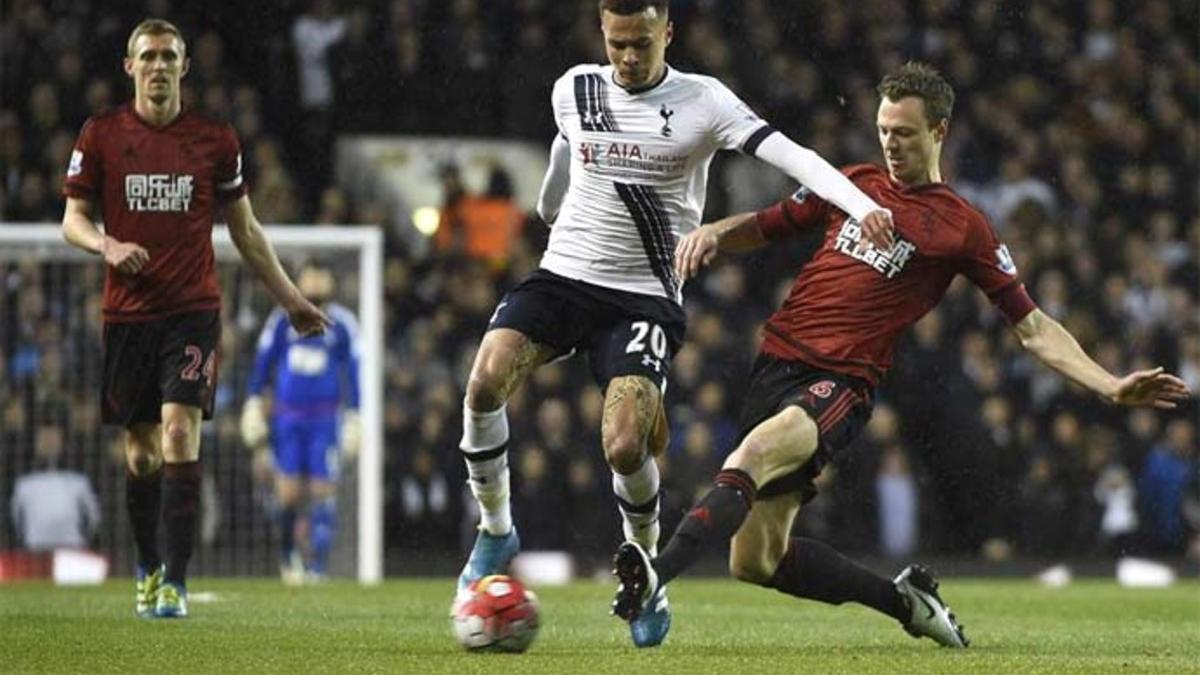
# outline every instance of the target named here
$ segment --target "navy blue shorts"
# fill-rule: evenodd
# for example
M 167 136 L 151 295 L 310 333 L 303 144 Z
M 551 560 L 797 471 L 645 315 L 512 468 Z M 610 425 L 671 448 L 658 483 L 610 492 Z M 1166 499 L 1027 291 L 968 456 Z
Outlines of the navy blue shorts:
M 680 306 L 666 298 L 617 290 L 563 277 L 543 269 L 538 269 L 506 294 L 497 307 L 488 328 L 508 328 L 519 331 L 537 343 L 552 347 L 559 357 L 575 352 L 587 354 L 593 377 L 602 388 L 612 379 L 619 376 L 638 375 L 649 378 L 664 392 L 672 358 L 684 342 L 686 330 L 686 315 Z
M 798 492 L 805 503 L 818 493 L 814 481 L 824 467 L 840 451 L 851 444 L 868 422 L 873 408 L 873 390 L 869 384 L 855 377 L 820 369 L 800 361 L 780 359 L 761 352 L 754 364 L 749 391 L 746 395 L 739 421 L 739 441 L 758 425 L 791 405 L 800 406 L 816 422 L 819 432 L 819 445 L 812 458 L 796 471 L 760 486 L 758 492 L 760 498 Z

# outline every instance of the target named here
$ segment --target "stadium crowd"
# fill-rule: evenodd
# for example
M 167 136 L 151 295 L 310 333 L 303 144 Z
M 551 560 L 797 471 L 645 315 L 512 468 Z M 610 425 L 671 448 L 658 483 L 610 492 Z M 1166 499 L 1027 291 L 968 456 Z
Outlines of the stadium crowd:
M 1033 298 L 1114 373 L 1161 364 L 1200 391 L 1200 16 L 1194 2 L 1066 0 L 990 3 L 944 0 L 816 2 L 687 0 L 671 4 L 677 32 L 667 57 L 672 66 L 718 76 L 776 126 L 837 164 L 878 160 L 878 147 L 869 132 L 878 75 L 913 57 L 942 67 L 959 93 L 942 168 L 952 185 L 985 212 L 1010 249 Z M 241 3 L 151 0 L 127 12 L 99 2 L 13 0 L 0 13 L 0 221 L 58 222 L 62 215 L 61 183 L 76 134 L 87 116 L 128 99 L 130 88 L 116 61 L 131 26 L 146 15 L 168 17 L 184 30 L 191 60 L 184 102 L 231 120 L 238 131 L 258 216 L 267 223 L 374 223 L 393 234 L 401 227 L 380 204 L 354 201 L 337 183 L 329 160 L 336 135 L 361 132 L 495 136 L 547 143 L 554 133 L 547 98 L 555 77 L 574 62 L 604 60 L 593 0 L 277 2 L 277 11 L 247 12 Z M 967 284 L 955 283 L 944 302 L 906 337 L 867 433 L 824 477 L 824 492 L 800 526 L 845 550 L 905 556 L 913 552 L 1052 558 L 1127 551 L 1200 556 L 1200 437 L 1196 404 L 1177 412 L 1121 411 L 1085 396 L 1023 355 L 997 312 Z M 463 385 L 477 341 L 501 293 L 536 265 L 547 229 L 531 215 L 503 250 L 481 257 L 447 236 L 423 256 L 390 235 L 386 267 L 385 481 L 388 548 L 459 551 L 472 537 L 458 444 Z M 0 486 L 6 499 L 16 476 L 30 466 L 41 425 L 68 429 L 65 464 L 85 467 L 103 485 L 111 436 L 99 430 L 93 394 L 98 362 L 99 266 L 72 269 L 1 257 L 0 306 Z M 686 290 L 690 333 L 675 362 L 667 400 L 673 439 L 663 461 L 666 532 L 735 443 L 737 411 L 761 325 L 816 242 L 812 239 L 718 265 Z M 580 362 L 540 369 L 511 402 L 515 515 L 528 549 L 566 549 L 598 562 L 619 539 L 618 518 L 596 432 L 602 399 Z M 227 357 L 215 426 L 206 449 L 223 503 L 208 524 L 209 542 L 226 543 L 218 530 L 251 516 L 252 471 L 237 439 L 236 424 L 246 367 L 265 308 L 258 315 L 227 316 Z M 707 213 L 713 216 L 767 206 L 795 189 L 782 175 L 745 158 L 725 157 L 714 168 Z M 452 227 L 463 194 L 448 194 L 443 224 Z M 106 515 L 121 508 L 111 490 L 101 495 Z M 122 520 L 106 516 L 102 539 Z M 13 527 L 5 522 L 0 542 L 13 542 Z

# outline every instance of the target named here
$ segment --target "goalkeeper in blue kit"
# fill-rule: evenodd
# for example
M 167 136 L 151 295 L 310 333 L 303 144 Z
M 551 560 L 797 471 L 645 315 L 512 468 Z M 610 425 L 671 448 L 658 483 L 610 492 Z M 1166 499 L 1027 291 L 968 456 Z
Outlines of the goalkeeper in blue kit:
M 274 454 L 277 522 L 280 535 L 280 569 L 283 582 L 293 584 L 324 579 L 336 529 L 336 482 L 341 463 L 356 456 L 360 439 L 358 325 L 350 310 L 331 301 L 336 285 L 332 270 L 320 263 L 309 262 L 301 269 L 298 286 L 305 297 L 328 313 L 333 325 L 322 335 L 303 337 L 290 327 L 285 313 L 278 308 L 269 316 L 258 341 L 256 356 L 241 417 L 241 437 L 248 448 L 254 449 L 269 441 Z M 308 556 L 302 555 L 296 541 L 297 520 L 307 517 Z M 263 395 L 269 384 L 272 399 L 269 406 Z

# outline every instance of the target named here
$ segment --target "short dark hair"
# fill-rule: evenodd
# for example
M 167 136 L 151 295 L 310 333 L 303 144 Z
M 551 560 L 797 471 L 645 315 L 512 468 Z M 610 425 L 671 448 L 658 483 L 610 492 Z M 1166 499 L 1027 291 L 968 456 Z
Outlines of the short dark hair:
M 910 95 L 924 100 L 926 117 L 932 126 L 951 117 L 955 96 L 953 88 L 937 69 L 925 62 L 910 61 L 883 78 L 877 88 L 879 95 L 895 102 Z
M 598 0 L 598 8 L 601 13 L 607 11 L 620 15 L 631 15 L 640 13 L 651 7 L 664 16 L 668 13 L 669 0 Z

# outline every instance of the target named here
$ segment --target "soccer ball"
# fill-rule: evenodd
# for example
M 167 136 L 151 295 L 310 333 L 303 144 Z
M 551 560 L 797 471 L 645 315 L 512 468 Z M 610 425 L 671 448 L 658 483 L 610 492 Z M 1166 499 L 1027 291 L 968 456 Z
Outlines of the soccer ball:
M 529 648 L 537 634 L 539 626 L 539 610 L 536 596 L 517 580 L 506 575 L 490 575 L 482 578 L 471 584 L 456 601 L 452 613 L 453 628 L 456 638 L 463 647 L 470 651 L 522 652 Z

